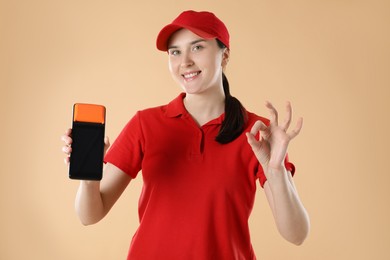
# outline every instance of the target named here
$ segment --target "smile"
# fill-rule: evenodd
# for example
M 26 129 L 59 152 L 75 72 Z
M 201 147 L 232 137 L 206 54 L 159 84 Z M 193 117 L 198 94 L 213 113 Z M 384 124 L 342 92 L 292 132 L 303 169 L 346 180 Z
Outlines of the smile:
M 186 79 L 190 79 L 195 77 L 201 73 L 201 71 L 196 71 L 198 72 L 194 72 L 182 74 L 182 76 Z

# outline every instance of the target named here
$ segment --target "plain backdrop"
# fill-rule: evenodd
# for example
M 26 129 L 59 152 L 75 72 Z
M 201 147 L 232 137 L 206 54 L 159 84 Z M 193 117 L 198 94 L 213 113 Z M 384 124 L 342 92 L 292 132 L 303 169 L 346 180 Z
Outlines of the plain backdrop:
M 76 102 L 98 103 L 107 106 L 107 134 L 113 141 L 126 123 L 138 110 L 167 103 L 181 92 L 169 74 L 166 54 L 155 50 L 155 39 L 160 29 L 185 9 L 213 11 L 224 21 L 231 33 L 231 57 L 226 73 L 230 81 L 232 94 L 241 100 L 247 109 L 264 116 L 269 116 L 263 102 L 270 99 L 280 110 L 282 119 L 285 101 L 291 100 L 296 118 L 304 117 L 304 127 L 300 135 L 290 144 L 289 153 L 297 168 L 295 179 L 301 198 L 310 214 L 312 227 L 309 237 L 301 247 L 293 246 L 282 239 L 276 229 L 262 189 L 258 188 L 255 206 L 250 219 L 252 242 L 258 259 L 281 260 L 324 259 L 390 259 L 390 203 L 388 157 L 389 153 L 390 71 L 390 2 L 386 0 L 322 0 L 183 1 L 175 0 L 147 1 L 114 0 L 110 1 L 4 0 L 0 2 L 0 113 L 1 117 L 0 182 L 0 259 L 14 260 L 125 259 L 131 239 L 138 225 L 137 205 L 142 183 L 141 177 L 134 180 L 106 218 L 96 225 L 85 227 L 80 224 L 74 210 L 74 199 L 79 182 L 68 179 L 60 137 L 71 124 L 72 105 Z

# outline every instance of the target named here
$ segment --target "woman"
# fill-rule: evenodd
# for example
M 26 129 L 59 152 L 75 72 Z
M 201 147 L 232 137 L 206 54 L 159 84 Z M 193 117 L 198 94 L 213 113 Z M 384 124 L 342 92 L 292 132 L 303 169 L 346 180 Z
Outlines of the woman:
M 139 204 L 140 225 L 132 240 L 127 259 L 256 259 L 250 240 L 248 221 L 254 202 L 257 179 L 263 187 L 279 231 L 286 240 L 298 245 L 303 242 L 309 232 L 309 217 L 298 196 L 292 177 L 295 170 L 294 165 L 287 160 L 287 148 L 290 141 L 300 133 L 303 119 L 298 120 L 296 127 L 288 131 L 292 115 L 291 104 L 286 105 L 287 119 L 279 125 L 277 111 L 270 102 L 265 105 L 270 110 L 270 120 L 246 111 L 239 101 L 230 95 L 228 83 L 223 71 L 230 59 L 229 34 L 223 22 L 210 12 L 184 11 L 173 22 L 161 30 L 157 38 L 157 49 L 168 52 L 170 72 L 177 83 L 183 88 L 184 92 L 168 104 L 140 111 L 130 120 L 105 156 L 105 167 L 102 181 L 81 181 L 76 200 L 76 209 L 81 222 L 86 225 L 97 223 L 106 215 L 129 183 L 142 170 L 144 184 Z M 65 143 L 63 150 L 69 155 L 71 151 L 71 129 L 61 136 Z M 110 145 L 107 138 L 106 149 Z

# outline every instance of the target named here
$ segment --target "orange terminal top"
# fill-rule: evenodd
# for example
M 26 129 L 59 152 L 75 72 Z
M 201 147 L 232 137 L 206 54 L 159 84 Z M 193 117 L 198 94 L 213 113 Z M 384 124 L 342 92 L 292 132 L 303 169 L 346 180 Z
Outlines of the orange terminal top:
M 74 114 L 73 121 L 78 122 L 101 123 L 102 124 L 106 123 L 105 122 L 105 107 L 101 105 L 89 104 L 77 103 L 75 104 L 74 105 Z

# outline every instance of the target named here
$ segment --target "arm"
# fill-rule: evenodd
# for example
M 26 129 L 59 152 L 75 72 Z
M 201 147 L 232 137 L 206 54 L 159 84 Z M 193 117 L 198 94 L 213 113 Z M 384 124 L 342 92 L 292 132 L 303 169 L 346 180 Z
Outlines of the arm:
M 80 181 L 80 185 L 76 197 L 75 205 L 76 211 L 81 222 L 85 225 L 95 224 L 105 217 L 130 182 L 132 178 L 111 163 L 107 163 L 105 167 L 102 181 Z
M 284 165 L 284 160 L 286 156 L 289 142 L 298 135 L 302 127 L 303 121 L 301 117 L 298 121 L 297 126 L 291 132 L 287 133 L 291 120 L 292 111 L 290 103 L 287 104 L 287 118 L 280 126 L 278 123 L 278 113 L 271 103 L 265 104 L 271 113 L 270 124 L 268 127 L 260 121 L 256 122 L 248 134 L 247 132 L 248 142 L 262 167 L 266 176 L 267 180 L 264 186 L 265 193 L 276 223 L 278 229 L 282 236 L 288 241 L 298 245 L 304 241 L 308 234 L 310 225 L 308 215 L 299 197 L 291 176 L 291 173 L 287 171 Z M 255 135 L 260 132 L 260 136 L 259 140 L 255 139 Z
M 264 186 L 264 190 L 275 220 L 275 222 L 280 234 L 288 241 L 297 245 L 302 244 L 306 237 L 309 231 L 309 217 L 299 197 L 291 176 L 291 173 L 282 168 L 280 172 L 275 172 L 275 176 L 278 176 L 278 180 L 272 180 L 274 181 L 267 180 Z
M 115 166 L 109 163 L 107 163 L 104 168 L 103 173 L 103 179 L 100 181 L 81 181 L 77 193 L 75 203 L 76 211 L 81 222 L 85 225 L 90 225 L 96 223 L 102 219 L 109 211 L 118 199 L 131 180 L 131 177 Z M 66 164 L 69 164 L 69 156 L 72 151 L 71 144 L 72 144 L 71 129 L 68 129 L 61 138 L 65 144 L 62 148 L 63 152 L 68 155 L 64 160 Z M 108 138 L 106 136 L 105 141 L 105 152 L 110 145 Z

